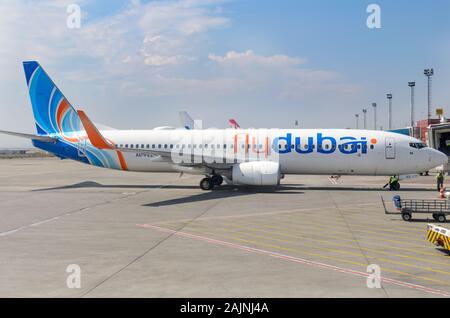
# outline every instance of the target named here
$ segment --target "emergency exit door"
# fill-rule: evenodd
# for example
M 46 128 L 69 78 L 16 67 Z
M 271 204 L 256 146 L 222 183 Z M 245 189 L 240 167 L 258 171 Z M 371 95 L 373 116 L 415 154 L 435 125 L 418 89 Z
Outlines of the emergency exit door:
M 386 138 L 385 143 L 385 149 L 386 159 L 395 159 L 396 154 L 395 143 L 395 139 L 393 138 Z

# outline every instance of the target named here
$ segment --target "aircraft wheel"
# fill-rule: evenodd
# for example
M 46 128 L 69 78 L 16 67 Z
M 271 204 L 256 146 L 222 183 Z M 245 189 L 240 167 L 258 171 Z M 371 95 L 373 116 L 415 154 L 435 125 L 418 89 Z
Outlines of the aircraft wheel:
M 213 175 L 212 178 L 211 178 L 214 184 L 215 185 L 219 186 L 222 185 L 223 181 L 224 181 L 222 176 L 220 175 Z
M 409 213 L 404 213 L 403 212 L 402 217 L 403 220 L 408 222 L 411 221 L 412 215 Z
M 200 181 L 200 187 L 202 190 L 207 191 L 212 189 L 214 185 L 213 180 L 210 178 L 205 178 Z

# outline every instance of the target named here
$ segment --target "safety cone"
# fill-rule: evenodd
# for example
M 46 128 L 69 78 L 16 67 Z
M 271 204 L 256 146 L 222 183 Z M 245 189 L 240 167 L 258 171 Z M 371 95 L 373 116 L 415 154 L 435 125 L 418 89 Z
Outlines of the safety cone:
M 443 187 L 441 187 L 440 192 L 440 197 L 441 199 L 445 199 L 445 188 Z

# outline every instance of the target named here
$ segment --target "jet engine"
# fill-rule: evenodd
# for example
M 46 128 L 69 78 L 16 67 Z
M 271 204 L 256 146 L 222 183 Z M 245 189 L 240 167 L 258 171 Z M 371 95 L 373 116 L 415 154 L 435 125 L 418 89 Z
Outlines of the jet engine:
M 280 184 L 281 173 L 280 170 L 280 164 L 275 162 L 269 161 L 257 161 L 253 162 L 249 162 L 237 164 L 233 166 L 232 171 L 232 180 L 233 184 L 238 185 L 268 186 L 275 186 Z

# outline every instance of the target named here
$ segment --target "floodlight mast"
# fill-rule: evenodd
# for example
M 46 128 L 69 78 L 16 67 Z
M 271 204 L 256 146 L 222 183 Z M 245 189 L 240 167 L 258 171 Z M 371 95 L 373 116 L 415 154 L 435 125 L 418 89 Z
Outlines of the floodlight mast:
M 415 126 L 415 113 L 414 115 L 415 109 L 415 88 L 416 82 L 409 82 L 408 85 L 410 88 L 410 126 L 413 127 Z
M 393 96 L 390 92 L 388 95 L 387 93 L 388 105 L 388 129 L 391 130 L 392 128 L 392 102 Z
M 377 130 L 377 105 L 376 103 L 372 103 L 372 106 L 374 110 L 374 130 Z
M 367 129 L 367 120 L 366 122 L 367 109 L 364 109 L 362 110 L 363 114 L 363 128 L 366 129 Z
M 427 113 L 428 125 L 431 118 L 432 99 L 432 77 L 434 74 L 434 69 L 433 68 L 429 69 L 425 69 L 424 71 L 424 75 L 428 78 L 428 108 Z

